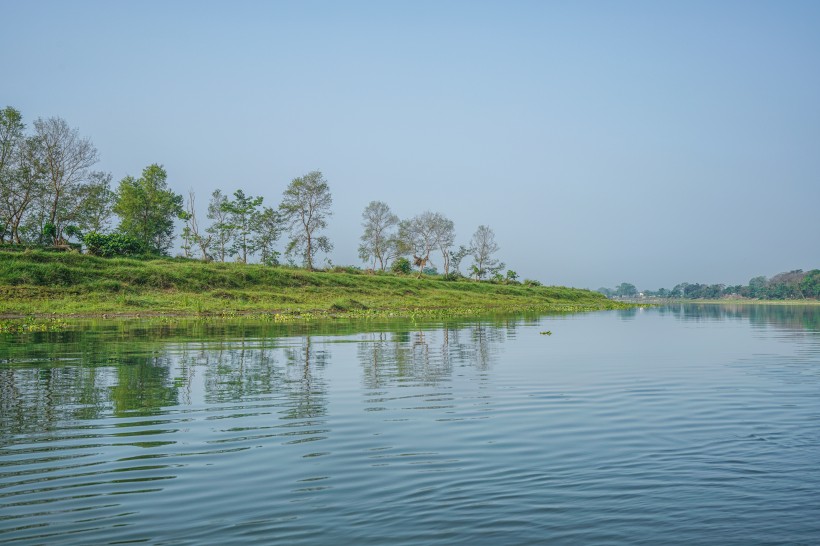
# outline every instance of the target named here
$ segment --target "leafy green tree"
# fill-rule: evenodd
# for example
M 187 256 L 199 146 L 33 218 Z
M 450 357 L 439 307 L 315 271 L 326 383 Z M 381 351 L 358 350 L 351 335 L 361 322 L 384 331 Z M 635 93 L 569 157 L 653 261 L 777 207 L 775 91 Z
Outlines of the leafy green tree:
M 277 242 L 283 231 L 283 224 L 281 216 L 277 210 L 265 206 L 257 216 L 254 228 L 253 241 L 254 248 L 260 253 L 261 262 L 266 265 L 274 266 L 279 265 L 279 259 L 280 253 L 275 248 Z
M 174 220 L 184 216 L 183 198 L 169 189 L 167 185 L 167 174 L 161 165 L 153 164 L 144 169 L 139 179 L 128 176 L 121 180 L 117 192 L 114 211 L 120 218 L 119 231 L 125 235 L 143 242 L 150 253 L 166 255 L 173 244 Z
M 233 237 L 232 229 L 229 220 L 229 214 L 225 208 L 228 198 L 218 189 L 213 192 L 208 206 L 207 217 L 213 222 L 205 231 L 210 235 L 214 250 L 215 256 L 221 262 L 225 262 L 226 256 L 231 256 L 231 248 L 230 244 Z
M 820 269 L 814 269 L 807 272 L 800 283 L 800 288 L 805 296 L 811 298 L 820 298 Z
M 412 267 L 410 262 L 407 258 L 403 257 L 399 257 L 394 260 L 391 266 L 391 271 L 394 273 L 409 275 L 412 271 Z
M 284 193 L 283 199 L 279 209 L 290 230 L 290 240 L 286 251 L 288 255 L 300 254 L 308 270 L 313 270 L 313 259 L 318 251 L 328 252 L 334 247 L 327 237 L 316 235 L 319 231 L 327 227 L 327 219 L 331 214 L 332 197 L 327 183 L 320 171 L 313 171 L 304 176 L 293 179 Z
M 373 260 L 373 266 L 375 270 L 377 261 L 380 270 L 384 272 L 387 262 L 397 253 L 397 243 L 395 229 L 399 222 L 399 218 L 390 209 L 386 203 L 379 201 L 371 201 L 362 213 L 364 232 L 361 237 L 361 243 L 359 247 L 359 257 L 364 261 Z
M 110 173 L 95 171 L 89 174 L 88 182 L 79 188 L 79 195 L 78 212 L 76 220 L 77 227 L 83 232 L 107 232 L 111 221 L 116 194 L 111 188 L 112 177 Z
M 248 256 L 254 254 L 256 250 L 253 235 L 258 222 L 259 208 L 263 201 L 262 197 L 246 196 L 243 190 L 239 189 L 234 192 L 234 199 L 224 201 L 221 206 L 227 214 L 228 229 L 231 234 L 231 252 L 238 255 L 243 263 L 247 263 Z
M 460 269 L 460 265 L 463 259 L 471 253 L 470 248 L 461 244 L 456 251 L 451 253 L 450 260 L 450 264 L 454 273 L 457 277 L 461 275 Z
M 631 297 L 635 296 L 639 293 L 636 288 L 633 284 L 629 283 L 622 283 L 615 289 L 615 295 L 623 297 Z
M 750 279 L 749 284 L 749 288 L 750 296 L 754 298 L 765 298 L 767 295 L 767 278 L 764 276 L 758 276 Z

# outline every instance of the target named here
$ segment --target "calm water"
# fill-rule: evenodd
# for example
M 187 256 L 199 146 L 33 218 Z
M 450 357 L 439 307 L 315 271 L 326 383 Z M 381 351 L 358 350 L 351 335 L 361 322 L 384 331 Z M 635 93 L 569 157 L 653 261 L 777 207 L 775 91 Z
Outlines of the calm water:
M 311 326 L 230 323 L 86 324 L 72 333 L 0 335 L 0 543 L 63 544 L 220 544 L 257 543 L 354 544 L 711 543 L 715 544 L 820 543 L 820 307 L 688 307 L 446 323 L 323 323 Z

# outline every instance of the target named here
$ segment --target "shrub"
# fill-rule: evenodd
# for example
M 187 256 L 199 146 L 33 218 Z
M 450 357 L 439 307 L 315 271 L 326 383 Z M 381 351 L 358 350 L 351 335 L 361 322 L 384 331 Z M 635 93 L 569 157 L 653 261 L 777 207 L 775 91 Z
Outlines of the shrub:
M 522 283 L 524 286 L 537 287 L 542 285 L 542 283 L 536 280 L 528 279 L 524 279 L 523 283 Z
M 335 273 L 360 274 L 362 273 L 361 268 L 354 266 L 335 266 L 328 271 Z
M 116 257 L 114 256 L 129 257 L 138 256 L 144 254 L 146 250 L 145 245 L 140 241 L 129 236 L 120 233 L 104 234 L 96 232 L 90 232 L 82 238 L 90 254 L 105 257 Z
M 410 261 L 406 258 L 400 257 L 393 262 L 391 266 L 391 272 L 399 274 L 410 274 L 412 271 L 412 267 Z

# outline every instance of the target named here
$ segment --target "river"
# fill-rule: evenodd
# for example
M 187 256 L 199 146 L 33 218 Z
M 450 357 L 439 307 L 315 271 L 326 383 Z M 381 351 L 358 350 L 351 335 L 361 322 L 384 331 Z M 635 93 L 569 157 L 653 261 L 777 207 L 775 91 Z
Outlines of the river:
M 490 317 L 482 320 L 433 322 L 327 321 L 296 324 L 257 323 L 246 321 L 86 321 L 65 332 L 0 335 L 0 542 L 11 544 L 273 544 L 691 544 L 820 543 L 820 306 L 750 306 L 687 305 L 554 316 Z

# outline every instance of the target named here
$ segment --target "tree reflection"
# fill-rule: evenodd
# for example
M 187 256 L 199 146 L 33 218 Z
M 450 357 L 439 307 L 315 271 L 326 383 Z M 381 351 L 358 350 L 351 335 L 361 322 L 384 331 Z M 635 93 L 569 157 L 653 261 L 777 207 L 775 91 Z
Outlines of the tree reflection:
M 289 403 L 284 416 L 289 419 L 296 419 L 313 418 L 325 415 L 327 411 L 326 386 L 320 375 L 329 360 L 330 354 L 323 346 L 317 348 L 311 336 L 307 335 L 301 338 L 298 346 L 285 348 L 285 354 L 287 365 L 284 384 Z
M 178 405 L 178 389 L 170 379 L 170 369 L 173 361 L 166 355 L 162 355 L 140 356 L 125 356 L 122 361 L 116 368 L 117 384 L 111 388 L 111 398 L 114 404 L 114 415 L 122 415 L 128 413 L 134 413 L 142 415 L 150 415 L 158 413 L 162 408 Z
M 363 370 L 363 380 L 366 387 L 374 389 L 401 384 L 434 385 L 453 376 L 453 362 L 468 363 L 480 371 L 488 371 L 497 356 L 500 345 L 509 336 L 514 336 L 515 328 L 513 321 L 504 324 L 505 328 L 481 323 L 460 327 L 444 326 L 439 329 L 396 332 L 381 332 L 365 334 L 358 346 L 358 357 Z

